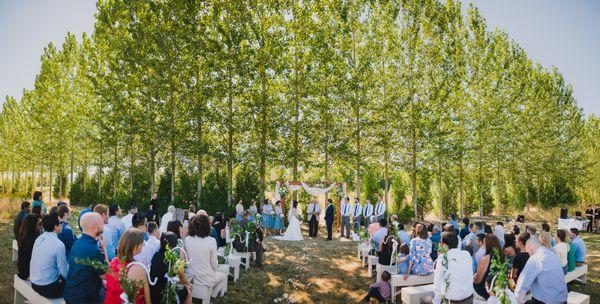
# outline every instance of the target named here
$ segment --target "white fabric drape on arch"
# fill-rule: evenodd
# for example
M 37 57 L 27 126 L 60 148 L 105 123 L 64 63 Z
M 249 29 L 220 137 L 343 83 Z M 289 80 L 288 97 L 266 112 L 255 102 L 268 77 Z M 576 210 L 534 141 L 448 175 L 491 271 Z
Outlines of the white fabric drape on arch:
M 322 195 L 328 192 L 336 186 L 336 183 L 333 183 L 329 186 L 325 188 L 320 188 L 312 187 L 303 182 L 301 182 L 302 188 L 308 193 L 313 196 L 317 196 Z
M 285 185 L 289 191 L 294 191 L 298 190 L 302 188 L 308 193 L 313 196 L 317 196 L 322 195 L 330 191 L 335 187 L 336 187 L 337 183 L 333 183 L 329 186 L 325 188 L 312 187 L 302 181 L 300 185 L 296 184 L 291 184 L 288 182 L 286 182 Z M 274 196 L 274 201 L 280 201 L 281 197 L 280 193 L 281 183 L 278 181 L 276 181 Z M 342 185 L 344 194 L 346 193 L 346 185 L 345 183 Z

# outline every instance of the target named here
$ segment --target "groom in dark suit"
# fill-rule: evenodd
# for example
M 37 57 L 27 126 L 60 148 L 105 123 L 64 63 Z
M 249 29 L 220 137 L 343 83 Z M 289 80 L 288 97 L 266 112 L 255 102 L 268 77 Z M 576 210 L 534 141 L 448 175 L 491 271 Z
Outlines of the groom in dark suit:
M 326 209 L 325 217 L 324 218 L 326 222 L 327 234 L 327 240 L 332 240 L 332 227 L 334 219 L 335 213 L 335 209 L 333 205 L 332 199 L 328 199 L 328 205 Z

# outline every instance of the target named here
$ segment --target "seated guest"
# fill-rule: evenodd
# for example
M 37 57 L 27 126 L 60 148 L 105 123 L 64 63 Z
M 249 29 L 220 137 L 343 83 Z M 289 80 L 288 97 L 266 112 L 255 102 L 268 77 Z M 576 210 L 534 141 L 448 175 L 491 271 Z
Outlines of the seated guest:
M 474 260 L 475 264 L 479 263 L 479 261 L 485 254 L 486 250 L 484 242 L 486 233 L 478 233 L 477 236 L 476 247 L 477 245 L 478 249 L 474 254 Z
M 387 219 L 383 218 L 379 220 L 379 224 L 381 228 L 373 235 L 373 240 L 375 243 L 376 248 L 378 248 L 380 243 L 384 240 L 388 233 L 387 224 Z
M 25 218 L 30 212 L 31 208 L 30 207 L 30 203 L 26 201 L 25 201 L 23 202 L 22 202 L 20 211 L 18 213 L 15 217 L 13 221 L 13 231 L 14 239 L 17 240 L 19 239 L 19 235 L 20 227 L 21 224 Z
M 62 297 L 66 278 L 68 273 L 68 265 L 66 255 L 65 245 L 58 239 L 58 235 L 62 230 L 62 226 L 56 213 L 49 213 L 42 218 L 42 224 L 44 231 L 35 241 L 32 253 L 33 258 L 30 263 L 30 279 L 32 288 L 43 297 L 50 298 L 58 298 Z
M 160 231 L 163 233 L 167 231 L 167 227 L 169 223 L 175 219 L 175 214 L 176 210 L 175 206 L 171 205 L 168 208 L 167 212 L 162 216 L 160 223 Z
M 555 244 L 554 239 L 551 235 L 550 231 L 550 227 L 548 223 L 543 223 L 541 226 L 542 231 L 543 233 L 547 233 L 550 241 L 550 246 L 546 246 L 546 247 L 551 249 Z
M 530 256 L 523 270 L 518 279 L 514 293 L 516 298 L 519 303 L 525 303 L 527 295 L 531 290 L 532 303 L 566 303 L 568 293 L 564 274 L 558 256 L 551 250 L 541 245 L 538 240 L 531 238 L 526 242 L 526 249 Z
M 518 250 L 516 247 L 516 239 L 514 235 L 512 234 L 505 234 L 504 236 L 505 240 L 505 244 L 503 248 L 503 253 L 505 257 L 509 258 L 509 267 L 511 267 Z
M 101 237 L 104 225 L 102 217 L 98 213 L 92 212 L 88 212 L 81 217 L 80 222 L 83 233 L 81 237 L 75 241 L 71 250 L 68 260 L 69 268 L 64 290 L 63 298 L 67 304 L 86 303 L 104 303 L 104 290 L 102 280 L 105 270 L 98 267 L 94 267 L 88 264 L 83 264 L 75 261 L 88 259 L 92 261 L 106 265 L 108 264 L 108 256 L 106 252 L 106 241 Z
M 519 235 L 520 233 L 520 229 L 518 225 L 514 225 L 512 230 L 512 234 L 516 235 L 515 236 L 515 237 Z
M 380 222 L 377 222 L 376 216 L 373 215 L 369 217 L 370 222 L 368 226 L 367 227 L 367 231 L 372 239 L 375 234 L 381 227 L 379 223 Z
M 138 290 L 134 299 L 129 299 L 130 302 L 151 304 L 150 292 L 146 270 L 141 266 L 136 264 L 129 266 L 130 263 L 134 261 L 134 256 L 141 252 L 144 240 L 144 232 L 139 229 L 129 228 L 122 235 L 119 244 L 117 255 L 109 264 L 109 271 L 106 277 L 106 295 L 105 304 L 120 304 L 124 302 L 120 295 L 124 292 L 121 286 L 121 280 L 125 275 L 128 281 L 139 281 Z M 126 272 L 126 274 L 121 273 Z
M 489 224 L 483 223 L 483 232 L 486 234 L 493 233 L 492 228 Z
M 144 241 L 143 247 L 141 253 L 133 257 L 136 261 L 140 262 L 150 268 L 150 263 L 152 258 L 156 252 L 160 249 L 160 231 L 158 228 L 157 224 L 153 222 L 149 222 L 147 225 L 147 232 L 149 236 L 148 240 Z
M 214 237 L 216 238 L 217 244 L 218 247 L 222 247 L 226 245 L 224 227 L 225 229 L 225 224 L 223 220 L 223 214 L 219 212 L 215 216 L 212 225 L 214 229 L 215 233 Z M 244 211 L 242 211 L 240 222 L 242 218 L 243 220 L 243 215 Z
M 132 227 L 140 230 L 144 232 L 144 241 L 146 241 L 150 238 L 147 232 L 146 219 L 145 215 L 139 212 L 132 217 Z
M 134 213 L 135 214 L 138 212 L 137 207 L 138 206 L 134 203 L 132 203 L 131 205 L 130 203 L 128 210 L 129 210 L 128 214 L 122 217 L 121 220 L 125 227 L 125 229 L 127 229 L 133 226 L 132 221 Z
M 398 216 L 396 214 L 392 214 L 390 217 L 390 221 L 393 226 L 397 229 L 399 224 L 398 220 Z
M 108 225 L 112 233 L 111 239 L 112 239 L 113 248 L 118 248 L 118 244 L 120 237 L 124 232 L 126 230 L 125 225 L 121 219 L 122 214 L 122 210 L 118 204 L 113 203 L 109 205 L 109 214 Z
M 431 256 L 432 260 L 433 260 L 437 259 L 438 253 L 438 246 L 441 239 L 441 234 L 440 227 L 436 225 L 433 225 L 431 230 L 431 234 L 429 237 L 429 239 L 432 245 L 432 249 Z
M 391 287 L 389 282 L 391 278 L 391 274 L 387 271 L 383 271 L 381 275 L 382 280 L 375 283 L 371 284 L 368 294 L 364 297 L 362 301 L 366 303 L 370 303 L 370 298 L 375 298 L 378 302 L 382 303 L 386 303 L 387 301 L 391 299 Z
M 495 227 L 494 228 L 494 233 L 499 241 L 501 248 L 504 247 L 504 231 L 503 222 L 499 222 L 501 221 L 497 222 Z
M 462 248 L 462 239 L 457 233 L 459 232 L 454 228 L 454 226 L 449 223 L 444 226 L 444 231 L 452 233 L 457 234 L 458 243 L 458 248 Z
M 460 231 L 459 233 L 459 237 L 464 240 L 466 236 L 470 233 L 470 222 L 469 218 L 465 217 L 462 221 L 463 223 L 463 227 Z
M 576 228 L 571 228 L 570 231 L 571 244 L 574 250 L 574 253 L 576 261 L 576 266 L 578 267 L 583 266 L 584 263 L 585 265 L 586 255 L 586 246 L 583 240 L 578 236 L 579 232 L 580 231 Z
M 530 238 L 537 238 L 536 233 L 537 233 L 537 229 L 534 227 L 529 225 L 525 227 L 525 232 L 527 232 L 528 233 Z
M 150 276 L 154 281 L 155 277 L 157 280 L 155 285 L 150 285 L 150 295 L 152 303 L 163 303 L 163 294 L 165 291 L 167 280 L 165 276 L 168 272 L 168 266 L 164 260 L 168 245 L 169 250 L 177 247 L 178 239 L 176 235 L 171 232 L 165 232 L 160 238 L 160 250 L 154 254 L 151 261 Z M 185 274 L 185 268 L 183 267 L 178 270 L 178 277 L 180 282 L 185 288 L 181 290 L 177 290 L 177 294 L 179 301 L 185 304 L 191 304 L 192 302 L 191 291 L 192 293 L 192 287 Z M 185 255 L 182 251 L 179 256 L 184 260 Z M 155 230 L 160 233 L 159 229 Z
M 538 239 L 541 245 L 549 249 L 552 249 L 552 244 L 551 240 L 552 238 L 549 232 L 543 231 L 542 231 Z
M 473 284 L 472 264 L 473 264 L 472 258 L 467 252 L 457 248 L 458 244 L 458 239 L 455 233 L 444 232 L 441 237 L 440 246 L 444 246 L 448 253 L 439 255 L 441 256 L 436 260 L 436 265 L 434 273 L 434 293 L 433 304 L 448 303 L 456 303 L 471 302 L 474 293 Z M 446 285 L 446 278 L 450 278 L 447 283 Z
M 383 240 L 379 243 L 378 252 L 379 252 L 378 257 L 378 264 L 381 266 L 389 266 L 391 263 L 392 254 L 394 249 L 394 229 L 387 229 L 388 233 Z M 378 274 L 378 279 L 380 278 L 380 274 Z
M 556 245 L 554 245 L 553 249 L 559 257 L 561 264 L 562 269 L 563 267 L 563 273 L 566 274 L 568 269 L 568 256 L 570 249 L 569 243 L 567 241 L 567 234 L 565 230 L 559 229 L 557 232 L 556 241 Z
M 481 257 L 477 265 L 477 270 L 473 278 L 473 287 L 476 293 L 480 296 L 487 300 L 490 295 L 489 295 L 485 285 L 487 281 L 491 266 L 493 256 L 497 253 L 493 253 L 495 248 L 502 259 L 502 249 L 499 242 L 497 237 L 493 234 L 486 234 L 484 240 L 485 250 L 485 255 Z
M 518 251 L 513 260 L 511 271 L 509 277 L 516 282 L 528 259 L 529 259 L 529 255 L 526 250 L 525 246 L 527 241 L 530 237 L 528 233 L 520 233 L 516 239 L 516 247 Z
M 455 231 L 457 231 L 459 230 L 459 226 L 457 222 L 456 221 L 456 216 L 455 214 L 451 214 L 450 217 L 450 221 L 447 223 L 452 225 Z
M 469 223 L 470 233 L 467 235 L 463 241 L 463 248 L 471 248 L 470 250 L 473 254 L 474 255 L 479 249 L 479 245 L 477 240 L 477 236 L 479 232 L 478 224 L 474 223 Z
M 113 244 L 111 237 L 112 237 L 112 231 L 108 225 L 107 226 L 109 216 L 108 215 L 108 207 L 103 204 L 98 204 L 94 206 L 93 212 L 100 214 L 104 224 L 102 237 L 106 242 L 106 249 L 109 259 L 111 260 L 115 257 L 116 251 L 112 244 Z
M 180 221 L 176 220 L 172 220 L 166 224 L 167 228 L 167 232 L 168 231 L 173 233 L 178 237 L 179 241 L 178 243 L 180 247 L 183 247 L 183 236 L 181 232 L 182 228 L 182 224 Z
M 404 276 L 405 281 L 407 279 L 409 274 L 422 275 L 428 275 L 433 273 L 433 261 L 431 258 L 431 251 L 432 247 L 431 243 L 427 238 L 428 235 L 425 227 L 422 223 L 415 226 L 416 230 L 416 237 L 411 240 L 410 245 L 410 257 L 408 271 Z
M 80 223 L 81 223 L 81 219 L 83 215 L 89 212 L 93 212 L 93 208 L 95 207 L 95 204 L 90 204 L 88 208 L 84 209 L 79 213 L 78 220 L 78 224 L 80 231 L 82 231 L 83 233 L 82 227 Z
M 188 265 L 188 271 L 192 278 L 194 284 L 204 285 L 212 287 L 212 297 L 215 297 L 226 288 L 227 280 L 227 275 L 219 271 L 218 265 L 216 240 L 210 237 L 210 225 L 208 216 L 201 214 L 195 216 L 190 224 L 189 236 L 185 240 L 185 249 L 189 256 L 190 263 Z
M 402 244 L 408 244 L 410 241 L 410 235 L 403 229 L 405 229 L 404 224 L 399 223 L 398 226 L 398 236 L 400 239 Z
M 18 277 L 24 280 L 29 279 L 30 273 L 30 265 L 34 244 L 36 240 L 40 235 L 41 230 L 41 220 L 39 215 L 31 213 L 27 215 L 21 224 L 18 241 L 18 259 L 17 263 L 18 269 Z
M 410 253 L 409 244 L 407 243 L 403 243 L 399 248 L 396 262 L 397 274 L 404 274 L 408 272 L 409 261 L 410 257 Z
M 58 216 L 62 226 L 62 231 L 57 237 L 62 241 L 65 246 L 66 252 L 66 256 L 68 256 L 71 248 L 76 239 L 74 235 L 73 229 L 68 223 L 71 213 L 69 209 L 66 205 L 60 205 L 57 209 Z

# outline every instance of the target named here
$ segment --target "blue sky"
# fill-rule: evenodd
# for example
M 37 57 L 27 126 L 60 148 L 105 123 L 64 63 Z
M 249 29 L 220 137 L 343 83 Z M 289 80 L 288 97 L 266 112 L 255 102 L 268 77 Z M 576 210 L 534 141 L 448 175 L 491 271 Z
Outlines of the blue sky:
M 590 0 L 461 0 L 466 6 L 470 1 L 475 4 L 486 19 L 490 29 L 497 27 L 506 31 L 510 37 L 519 42 L 534 61 L 548 67 L 555 66 L 564 74 L 568 82 L 572 83 L 579 106 L 588 114 L 593 113 L 600 115 L 600 1 Z M 68 30 L 80 37 L 82 32 L 93 32 L 95 0 L 0 0 L 0 103 L 6 95 L 21 97 L 23 88 L 32 88 L 36 73 L 40 70 L 40 59 L 44 46 L 51 42 L 61 45 Z

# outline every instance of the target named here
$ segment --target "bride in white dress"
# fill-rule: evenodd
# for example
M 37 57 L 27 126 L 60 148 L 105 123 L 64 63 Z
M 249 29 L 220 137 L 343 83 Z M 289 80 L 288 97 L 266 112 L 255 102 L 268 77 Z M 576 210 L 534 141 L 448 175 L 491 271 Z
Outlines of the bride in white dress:
M 288 213 L 288 220 L 289 224 L 283 236 L 276 236 L 275 238 L 280 240 L 295 241 L 302 241 L 303 239 L 301 231 L 301 227 L 300 222 L 298 218 L 297 201 L 295 201 L 292 207 Z

